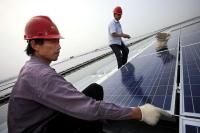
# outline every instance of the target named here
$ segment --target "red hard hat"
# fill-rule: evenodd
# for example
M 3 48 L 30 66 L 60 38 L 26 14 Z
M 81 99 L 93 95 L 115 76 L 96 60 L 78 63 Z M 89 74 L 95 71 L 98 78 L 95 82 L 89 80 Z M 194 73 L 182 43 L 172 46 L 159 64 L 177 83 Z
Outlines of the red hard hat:
M 118 6 L 114 8 L 113 13 L 118 14 L 122 14 L 122 8 L 119 6 Z
M 63 38 L 60 34 L 58 28 L 56 26 L 48 16 L 36 16 L 32 18 L 31 19 L 26 25 L 25 29 L 25 33 L 24 38 L 25 40 L 36 39 L 58 39 Z

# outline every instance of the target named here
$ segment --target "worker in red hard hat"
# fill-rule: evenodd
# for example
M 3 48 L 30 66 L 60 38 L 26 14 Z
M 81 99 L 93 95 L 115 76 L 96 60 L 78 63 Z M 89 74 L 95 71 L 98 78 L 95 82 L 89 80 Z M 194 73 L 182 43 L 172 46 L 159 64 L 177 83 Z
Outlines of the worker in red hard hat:
M 151 105 L 144 105 L 140 107 L 121 107 L 111 103 L 107 103 L 103 101 L 103 87 L 95 83 L 93 83 L 81 92 L 78 91 L 71 83 L 67 81 L 52 68 L 50 66 L 50 62 L 57 60 L 61 48 L 58 40 L 62 38 L 56 26 L 48 16 L 34 16 L 27 24 L 25 28 L 25 34 L 24 38 L 28 41 L 26 52 L 30 58 L 22 68 L 10 96 L 8 108 L 8 133 L 76 133 L 103 133 L 103 125 L 101 120 L 109 119 L 113 120 L 132 119 L 141 120 L 151 125 L 153 125 L 157 123 L 161 114 L 159 109 Z
M 128 57 L 129 50 L 127 46 L 124 43 L 122 39 L 123 38 L 128 38 L 129 40 L 130 36 L 131 35 L 125 34 L 123 33 L 121 25 L 119 21 L 121 19 L 122 13 L 122 8 L 120 6 L 116 6 L 118 7 L 115 7 L 113 11 L 114 19 L 110 22 L 108 30 L 109 36 L 109 44 L 111 48 L 115 54 L 117 60 L 118 66 L 118 68 L 120 68 L 125 64 L 126 64 Z

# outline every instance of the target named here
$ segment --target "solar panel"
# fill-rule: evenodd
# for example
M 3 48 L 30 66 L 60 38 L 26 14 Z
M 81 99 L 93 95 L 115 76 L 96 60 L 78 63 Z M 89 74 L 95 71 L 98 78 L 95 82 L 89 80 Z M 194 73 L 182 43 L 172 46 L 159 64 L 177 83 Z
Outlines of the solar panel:
M 197 32 L 189 34 L 186 35 L 181 38 L 181 42 L 182 46 L 191 45 L 189 44 L 199 43 L 200 41 L 200 31 L 198 32 Z
M 175 95 L 174 86 L 176 78 L 175 71 L 176 73 L 177 55 L 177 49 L 174 49 L 156 53 L 146 56 L 137 57 L 132 60 L 102 83 L 101 84 L 104 88 L 105 93 L 104 94 L 104 99 L 105 101 L 114 103 L 118 105 L 131 107 L 132 106 L 137 106 L 142 105 L 146 103 L 150 103 L 156 106 L 164 109 L 173 112 L 174 108 L 174 103 L 173 105 Z
M 181 29 L 181 39 L 180 37 L 181 46 L 184 46 L 200 42 L 200 23 L 197 23 L 188 27 L 184 28 Z
M 179 129 L 180 129 L 179 132 L 182 133 L 200 133 L 200 120 L 196 119 L 182 117 L 180 118 Z
M 180 95 L 181 95 L 182 100 L 181 98 L 181 114 L 191 116 L 195 116 L 200 117 L 200 75 L 200 43 L 198 43 L 198 44 L 186 46 L 187 47 L 181 47 L 181 88 L 182 86 Z

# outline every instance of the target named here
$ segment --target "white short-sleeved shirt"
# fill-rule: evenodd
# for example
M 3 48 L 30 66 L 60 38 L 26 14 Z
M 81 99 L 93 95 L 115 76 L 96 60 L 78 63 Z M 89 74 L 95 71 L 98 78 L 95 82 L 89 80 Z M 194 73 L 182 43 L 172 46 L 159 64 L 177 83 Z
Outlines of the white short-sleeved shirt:
M 116 32 L 114 33 L 118 33 L 121 34 L 122 32 L 122 30 L 120 22 L 114 19 L 110 22 L 108 29 L 109 39 L 109 45 L 114 44 L 121 45 L 122 40 L 121 37 L 114 37 L 113 38 L 112 33 Z

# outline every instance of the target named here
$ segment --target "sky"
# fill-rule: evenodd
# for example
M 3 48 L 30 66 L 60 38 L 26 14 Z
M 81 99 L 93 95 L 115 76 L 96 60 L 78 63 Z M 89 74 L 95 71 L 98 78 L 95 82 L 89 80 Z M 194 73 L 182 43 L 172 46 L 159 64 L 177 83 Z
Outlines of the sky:
M 50 17 L 57 26 L 64 39 L 60 40 L 61 48 L 61 52 L 58 61 L 64 60 L 72 56 L 81 54 L 104 46 L 108 46 L 108 24 L 113 18 L 113 8 L 117 6 L 121 6 L 123 10 L 123 15 L 120 21 L 123 29 L 123 32 L 129 34 L 132 38 L 157 30 L 167 26 L 172 25 L 197 16 L 200 16 L 200 0 L 0 0 L 0 53 L 1 57 L 0 68 L 0 81 L 18 74 L 21 68 L 29 58 L 24 51 L 26 47 L 26 42 L 23 38 L 24 34 L 24 27 L 31 17 L 38 15 L 46 15 Z

